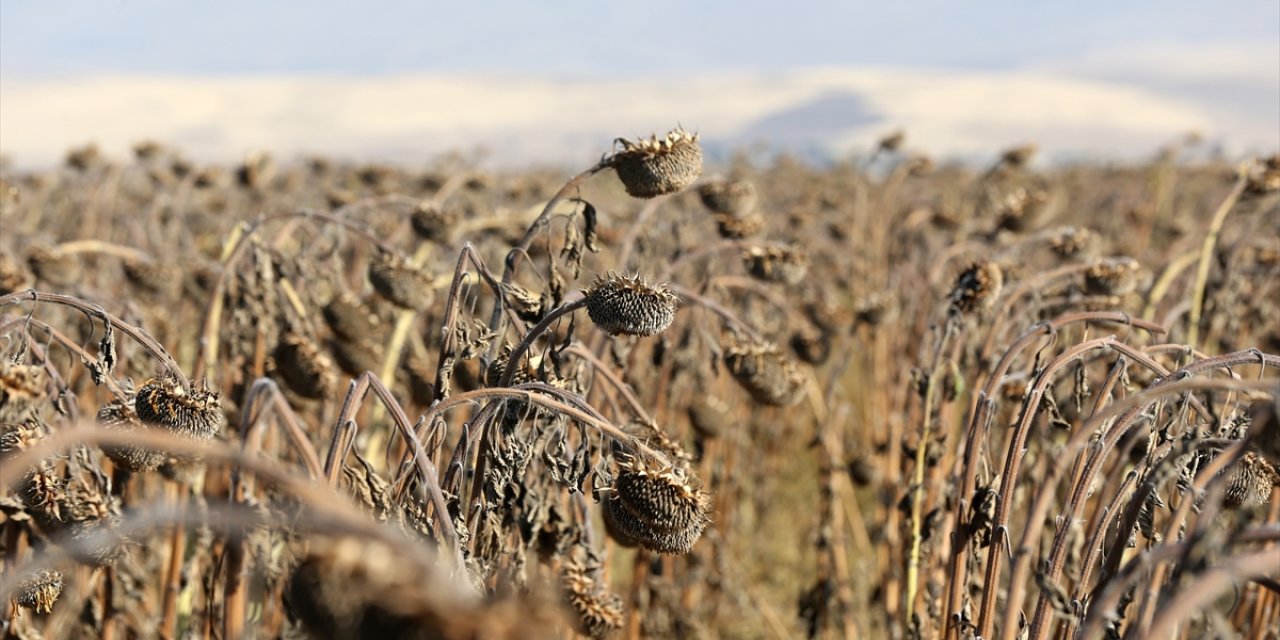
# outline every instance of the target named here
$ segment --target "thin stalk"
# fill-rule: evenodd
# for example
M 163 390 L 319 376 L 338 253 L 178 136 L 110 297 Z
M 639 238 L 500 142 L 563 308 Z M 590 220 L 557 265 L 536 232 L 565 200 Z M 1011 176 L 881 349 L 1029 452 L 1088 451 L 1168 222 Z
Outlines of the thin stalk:
M 371 242 L 385 252 L 396 253 L 394 248 L 366 228 L 352 221 L 319 211 L 303 209 L 295 212 L 263 217 L 250 224 L 238 227 L 224 247 L 222 269 L 206 304 L 201 334 L 201 346 L 193 371 L 193 378 L 215 377 L 219 350 L 219 342 L 223 300 L 228 278 L 235 272 L 236 266 L 257 234 L 269 223 L 299 219 L 313 219 L 340 226 Z
M 127 260 L 142 262 L 148 262 L 152 260 L 151 256 L 145 252 L 134 248 L 96 240 L 77 240 L 59 244 L 52 249 L 56 252 L 61 254 L 92 253 L 110 255 Z
M 0 297 L 0 309 L 26 300 L 63 305 L 76 309 L 99 320 L 110 329 L 117 329 L 131 338 L 158 359 L 179 382 L 186 391 L 190 391 L 190 382 L 176 362 L 160 344 L 144 330 L 122 320 L 106 311 L 100 306 L 87 300 L 68 295 L 30 290 L 11 293 Z
M 520 240 L 508 253 L 504 261 L 504 269 L 501 281 L 503 289 L 513 281 L 517 274 L 521 257 L 526 256 L 536 234 L 550 222 L 550 218 L 556 205 L 589 178 L 612 166 L 606 159 L 602 159 L 599 163 L 569 179 L 552 197 L 545 206 L 540 214 L 528 228 Z M 490 331 L 497 333 L 504 305 L 500 295 L 491 316 L 489 326 Z
M 935 350 L 924 399 L 924 412 L 922 417 L 921 438 L 917 444 L 912 481 L 911 519 L 910 523 L 911 535 L 906 574 L 906 598 L 903 612 L 905 629 L 912 629 L 915 614 L 914 607 L 918 589 L 922 530 L 925 469 L 929 442 L 933 435 L 933 419 L 934 402 L 938 391 L 938 379 L 943 375 L 944 369 L 943 355 L 955 329 L 956 317 L 949 316 L 945 322 L 942 335 Z
M 1211 257 L 1226 217 L 1245 189 L 1247 182 L 1247 172 L 1242 170 L 1234 186 L 1220 205 L 1216 211 L 1201 247 L 1195 282 L 1192 295 L 1187 342 L 1192 348 L 1199 347 L 1198 343 L 1205 292 L 1209 273 Z

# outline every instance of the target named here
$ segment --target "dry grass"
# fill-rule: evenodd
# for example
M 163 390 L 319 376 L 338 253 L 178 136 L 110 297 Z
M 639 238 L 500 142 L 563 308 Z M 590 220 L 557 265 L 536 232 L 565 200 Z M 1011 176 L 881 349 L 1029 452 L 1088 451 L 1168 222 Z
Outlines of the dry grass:
M 124 164 L 80 148 L 56 172 L 0 175 L 0 488 L 0 595 L 11 604 L 0 624 L 4 637 L 258 637 L 381 638 L 626 637 L 1268 637 L 1280 619 L 1280 500 L 1276 500 L 1280 329 L 1280 159 L 1189 166 L 1173 151 L 1144 166 L 1033 168 L 1034 145 L 1009 150 L 980 173 L 907 155 L 897 135 L 860 163 L 818 169 L 784 159 L 763 167 L 739 160 L 702 179 L 697 137 L 681 135 L 631 143 L 566 182 L 552 171 L 488 174 L 445 163 L 422 172 L 324 159 L 281 167 L 262 154 L 237 167 L 199 167 L 152 143 Z

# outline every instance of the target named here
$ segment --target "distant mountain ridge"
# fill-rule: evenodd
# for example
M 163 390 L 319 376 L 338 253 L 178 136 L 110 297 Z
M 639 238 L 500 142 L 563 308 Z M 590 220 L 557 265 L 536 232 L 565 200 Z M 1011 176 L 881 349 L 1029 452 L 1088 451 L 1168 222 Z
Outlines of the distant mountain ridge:
M 122 155 L 139 139 L 169 142 L 199 161 L 232 161 L 262 148 L 285 158 L 312 153 L 415 165 L 448 151 L 478 152 L 487 164 L 502 166 L 547 163 L 580 165 L 598 158 L 615 138 L 659 133 L 678 124 L 700 132 L 712 152 L 758 146 L 820 159 L 867 152 L 878 137 L 896 128 L 907 131 L 907 147 L 944 158 L 988 158 L 1005 146 L 1035 140 L 1048 157 L 1141 158 L 1192 130 L 1231 150 L 1265 152 L 1280 147 L 1280 77 L 1270 87 L 1265 75 L 1188 78 L 1184 83 L 1168 76 L 1096 80 L 1068 70 L 977 71 L 871 68 L 807 68 L 788 73 L 726 73 L 600 81 L 492 75 L 401 75 L 362 77 L 290 76 L 215 77 L 113 76 L 42 80 L 0 79 L 0 151 L 19 167 L 57 163 L 67 148 L 95 140 L 109 155 Z

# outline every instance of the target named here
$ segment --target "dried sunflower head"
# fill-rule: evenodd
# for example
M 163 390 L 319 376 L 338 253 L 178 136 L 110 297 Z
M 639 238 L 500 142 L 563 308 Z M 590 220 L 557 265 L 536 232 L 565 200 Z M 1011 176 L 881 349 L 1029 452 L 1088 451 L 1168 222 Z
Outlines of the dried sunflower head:
M 507 344 L 502 347 L 499 353 L 489 364 L 485 372 L 484 381 L 487 387 L 499 387 L 504 373 L 508 365 L 512 349 L 511 345 Z M 514 371 L 511 382 L 512 386 L 538 381 L 537 372 L 527 360 Z
M 33 418 L 37 418 L 49 400 L 48 387 L 49 377 L 44 368 L 36 365 L 0 363 L 0 424 L 14 424 L 21 423 Z
M 13 456 L 35 445 L 48 434 L 48 428 L 38 421 L 30 420 L 20 423 L 0 423 L 0 460 Z
M 878 140 L 877 145 L 877 151 L 890 153 L 898 151 L 902 146 L 905 141 L 906 136 L 906 132 L 900 129 L 890 132 Z
M 379 251 L 370 262 L 368 269 L 368 277 L 375 291 L 394 304 L 402 308 L 412 310 L 421 310 L 429 306 L 433 298 L 432 279 L 426 272 L 410 264 L 402 257 L 390 252 Z
M 1085 271 L 1084 278 L 1085 289 L 1087 293 L 1095 295 L 1123 296 L 1134 291 L 1137 287 L 1140 265 L 1136 259 L 1121 256 L 1105 259 L 1092 265 Z
M 53 501 L 30 511 L 42 529 L 60 544 L 69 544 L 69 549 L 78 561 L 95 566 L 108 566 L 124 555 L 124 541 L 114 530 L 121 520 L 121 504 L 119 499 L 106 493 L 101 487 L 83 482 L 79 479 L 72 479 L 63 490 L 55 492 Z M 32 506 L 30 498 L 27 505 Z
M 355 341 L 367 339 L 374 335 L 379 323 L 377 316 L 371 312 L 369 308 L 353 296 L 344 292 L 332 298 L 322 309 L 323 317 L 333 333 L 342 339 Z
M 1251 439 L 1257 451 L 1262 455 L 1275 467 L 1280 468 L 1280 404 L 1273 400 L 1255 402 L 1250 408 L 1251 428 Z
M 1009 148 L 1002 152 L 1001 159 L 1001 163 L 1010 167 L 1024 167 L 1038 151 L 1038 146 L 1034 143 L 1028 143 L 1018 146 Z
M 1280 190 L 1280 154 L 1276 154 L 1256 161 L 1251 164 L 1246 180 L 1246 192 L 1256 195 L 1262 195 Z
M 858 299 L 855 305 L 854 318 L 856 322 L 872 326 L 879 325 L 893 314 L 893 305 L 894 301 L 891 295 L 883 292 L 871 292 Z
M 808 364 L 819 365 L 825 363 L 831 354 L 831 345 L 830 334 L 822 331 L 810 330 L 803 330 L 794 332 L 790 340 L 790 344 L 797 357 Z
M 771 246 L 754 246 L 747 249 L 742 256 L 748 272 L 754 277 L 761 280 L 792 285 L 799 284 L 805 277 L 809 264 L 808 254 L 803 248 L 777 245 Z
M 312 399 L 318 399 L 324 397 L 333 382 L 333 362 L 315 342 L 307 336 L 290 331 L 286 333 L 277 345 L 273 353 L 275 368 L 289 389 L 300 396 Z
M 381 370 L 383 345 L 372 338 L 356 339 L 349 339 L 337 338 L 329 340 L 327 344 L 335 362 L 343 372 L 353 377 L 359 376 L 366 371 L 377 371 Z
M 541 609 L 517 599 L 493 599 L 481 601 L 468 587 L 446 577 L 433 565 L 408 556 L 387 544 L 366 538 L 349 537 L 333 540 L 313 539 L 307 553 L 289 579 L 285 589 L 286 603 L 312 637 L 327 640 L 372 640 L 384 638 L 429 639 L 452 638 L 503 638 L 550 637 L 552 606 Z
M 424 202 L 417 206 L 411 216 L 411 223 L 414 230 L 422 239 L 435 242 L 447 240 L 450 233 L 457 224 L 461 216 L 458 209 L 444 208 L 428 202 Z
M 100 449 L 117 464 L 130 471 L 140 473 L 154 471 L 167 460 L 168 456 L 165 452 L 132 444 L 104 445 Z M 125 400 L 115 400 L 101 407 L 97 414 L 97 422 L 108 429 L 129 432 L 148 428 L 139 420 L 134 408 L 134 400 L 130 398 Z
M 628 194 L 638 198 L 650 198 L 679 191 L 690 185 L 700 176 L 702 169 L 702 150 L 696 133 L 690 133 L 678 128 L 662 138 L 655 136 L 634 141 L 619 138 L 616 142 L 622 146 L 622 150 L 611 156 L 607 162 L 616 171 Z
M 720 180 L 706 183 L 697 190 L 703 204 L 714 213 L 735 216 L 741 216 L 750 212 L 756 206 L 757 198 L 755 186 L 750 180 Z
M 137 416 L 145 423 L 160 427 L 194 440 L 202 441 L 212 439 L 221 429 L 225 420 L 222 410 L 220 394 L 203 386 L 198 388 L 194 386 L 188 392 L 176 377 L 165 375 L 148 380 L 136 393 L 134 406 Z
M 691 472 L 679 467 L 665 467 L 624 454 L 620 459 L 613 489 L 603 503 L 606 528 L 617 541 L 625 546 L 638 545 L 655 552 L 678 554 L 687 553 L 699 539 L 709 520 L 710 495 L 700 488 L 698 480 Z
M 649 284 L 638 276 L 630 277 L 613 273 L 597 277 L 593 287 L 584 292 L 589 317 L 600 329 L 612 335 L 652 336 L 666 330 L 673 321 L 678 302 L 677 297 L 666 284 Z
M 1280 483 L 1280 474 L 1263 456 L 1251 451 L 1246 453 L 1228 472 L 1229 476 L 1223 499 L 1223 507 L 1230 509 L 1244 509 L 1256 507 L 1267 503 L 1270 499 L 1272 488 Z
M 754 236 L 761 232 L 764 226 L 764 218 L 761 214 L 753 212 L 739 217 L 731 214 L 716 214 L 714 217 L 719 235 L 725 239 L 742 239 Z
M 953 312 L 965 314 L 989 308 L 999 295 L 1003 284 L 1003 270 L 996 262 L 984 261 L 975 262 L 960 274 L 949 295 L 950 305 Z
M 570 549 L 561 571 L 560 581 L 565 598 L 574 614 L 575 626 L 580 633 L 595 638 L 605 638 L 620 629 L 625 621 L 625 608 L 619 595 L 608 590 L 599 577 L 600 562 L 593 552 L 584 545 L 579 544 Z
M 724 353 L 725 363 L 736 381 L 759 403 L 774 406 L 787 406 L 795 404 L 803 397 L 804 378 L 797 364 L 783 355 L 775 344 L 748 340 L 729 344 Z
M 1100 242 L 1100 236 L 1088 228 L 1069 226 L 1057 230 L 1049 239 L 1048 245 L 1054 254 L 1063 259 L 1091 259 L 1098 253 Z
M 23 579 L 15 591 L 14 600 L 17 605 L 33 609 L 38 614 L 46 614 L 51 612 L 53 606 L 63 591 L 63 574 L 59 571 L 42 570 Z

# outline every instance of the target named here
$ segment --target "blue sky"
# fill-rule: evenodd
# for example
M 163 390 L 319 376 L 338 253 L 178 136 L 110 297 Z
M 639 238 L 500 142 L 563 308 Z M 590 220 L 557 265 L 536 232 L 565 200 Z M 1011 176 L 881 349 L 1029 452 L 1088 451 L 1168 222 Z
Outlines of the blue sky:
M 0 5 L 0 74 L 21 77 L 102 73 L 253 74 L 273 73 L 376 74 L 411 72 L 508 72 L 585 76 L 662 74 L 722 70 L 779 70 L 805 66 L 896 65 L 967 69 L 996 69 L 1152 44 L 1167 46 L 1280 41 L 1280 4 L 1274 0 L 1200 0 L 959 3 L 954 1 L 789 3 L 753 0 L 714 2 L 573 0 L 557 2 L 372 2 L 240 0 L 1 0 Z

